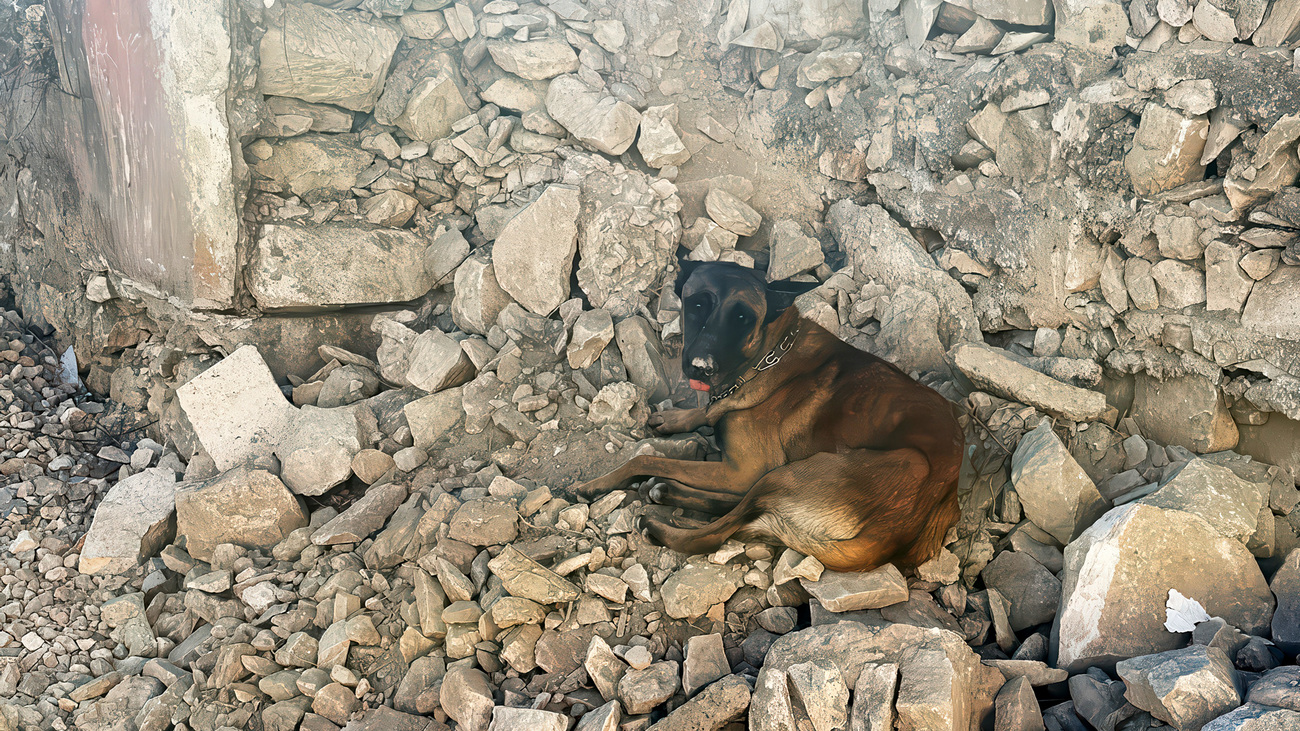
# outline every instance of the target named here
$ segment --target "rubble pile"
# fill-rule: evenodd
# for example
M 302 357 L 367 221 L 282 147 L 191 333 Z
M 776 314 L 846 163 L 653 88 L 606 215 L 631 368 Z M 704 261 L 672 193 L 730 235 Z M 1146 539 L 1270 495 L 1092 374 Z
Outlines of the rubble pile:
M 0 468 L 0 729 L 522 730 L 914 729 L 1254 731 L 1300 727 L 1300 187 L 1300 3 L 1165 0 L 641 3 L 491 0 L 345 0 L 229 4 L 234 53 L 230 117 L 242 211 L 241 288 L 233 309 L 192 307 L 110 267 L 81 274 L 74 292 L 57 292 L 21 266 L 9 277 L 22 316 L 5 311 L 0 397 L 8 406 Z M 784 547 L 729 542 L 710 556 L 684 556 L 647 542 L 640 518 L 692 519 L 655 504 L 653 480 L 584 503 L 568 490 L 640 453 L 699 460 L 717 453 L 713 431 L 663 436 L 647 426 L 652 412 L 698 402 L 681 384 L 677 259 L 723 261 L 820 284 L 796 303 L 804 315 L 855 346 L 886 358 L 958 404 L 968 441 L 960 520 L 939 556 L 906 577 L 893 566 L 843 575 Z M 42 229 L 32 176 L 13 145 L 4 170 L 26 243 Z M 79 356 L 91 400 L 34 331 L 50 322 Z

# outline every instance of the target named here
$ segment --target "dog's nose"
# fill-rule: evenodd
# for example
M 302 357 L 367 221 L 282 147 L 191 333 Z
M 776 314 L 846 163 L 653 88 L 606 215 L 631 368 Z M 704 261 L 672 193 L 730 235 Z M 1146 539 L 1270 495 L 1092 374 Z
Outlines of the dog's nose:
M 691 365 L 701 373 L 706 376 L 713 376 L 716 372 L 716 366 L 711 356 L 707 358 L 697 357 L 691 360 Z

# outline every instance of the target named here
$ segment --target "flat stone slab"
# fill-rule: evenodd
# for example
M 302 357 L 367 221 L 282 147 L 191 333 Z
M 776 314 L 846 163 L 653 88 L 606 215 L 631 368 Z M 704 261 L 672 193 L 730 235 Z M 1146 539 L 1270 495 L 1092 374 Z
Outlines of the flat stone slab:
M 296 412 L 280 390 L 256 346 L 247 345 L 237 349 L 214 366 L 177 389 L 177 397 L 199 440 L 220 471 L 226 471 L 255 458 L 269 456 Z
M 819 601 L 823 607 L 832 612 L 844 612 L 868 609 L 877 609 L 908 601 L 909 593 L 906 581 L 894 564 L 885 565 L 866 573 L 824 571 L 818 581 L 800 580 L 805 590 Z
M 1077 422 L 1090 422 L 1098 419 L 1108 410 L 1103 393 L 1083 389 L 1063 383 L 1024 366 L 990 346 L 974 343 L 963 343 L 952 349 L 952 357 L 958 369 L 979 388 L 987 390 L 996 395 L 1033 406 L 1053 415 L 1064 417 Z
M 121 573 L 134 569 L 141 561 L 155 554 L 174 538 L 175 531 L 174 510 L 175 472 L 169 468 L 157 467 L 133 475 L 117 483 L 107 494 L 97 508 L 80 555 L 78 570 L 82 574 Z

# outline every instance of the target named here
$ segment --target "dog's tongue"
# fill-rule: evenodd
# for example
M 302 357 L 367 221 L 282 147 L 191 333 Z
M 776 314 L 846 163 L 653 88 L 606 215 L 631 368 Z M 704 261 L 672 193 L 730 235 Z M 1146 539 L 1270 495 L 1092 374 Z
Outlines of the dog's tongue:
M 707 392 L 711 389 L 709 385 L 701 381 L 693 379 L 689 379 L 689 385 L 691 389 L 699 391 Z

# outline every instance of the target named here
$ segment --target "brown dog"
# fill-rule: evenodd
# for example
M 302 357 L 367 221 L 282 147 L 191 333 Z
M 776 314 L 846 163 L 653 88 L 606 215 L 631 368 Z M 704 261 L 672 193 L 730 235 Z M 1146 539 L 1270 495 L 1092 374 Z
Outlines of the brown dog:
M 588 499 L 626 486 L 635 479 L 649 476 L 663 479 L 650 492 L 656 502 L 721 516 L 701 528 L 685 529 L 647 518 L 646 531 L 664 545 L 687 554 L 711 553 L 728 539 L 778 542 L 818 559 L 828 568 L 840 571 L 868 570 L 889 562 L 907 569 L 936 556 L 947 530 L 958 518 L 957 484 L 964 441 L 950 405 L 939 393 L 919 384 L 888 362 L 856 349 L 800 315 L 791 303 L 813 283 L 765 282 L 758 273 L 735 264 L 684 262 L 675 288 L 683 300 L 683 370 L 693 388 L 711 394 L 706 408 L 665 411 L 651 421 L 664 433 L 685 432 L 705 424 L 714 425 L 722 451 L 722 461 L 690 461 L 638 456 L 609 474 L 575 488 Z

